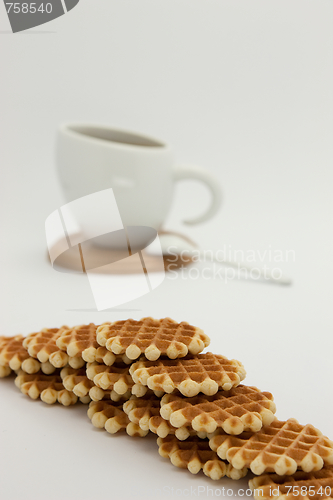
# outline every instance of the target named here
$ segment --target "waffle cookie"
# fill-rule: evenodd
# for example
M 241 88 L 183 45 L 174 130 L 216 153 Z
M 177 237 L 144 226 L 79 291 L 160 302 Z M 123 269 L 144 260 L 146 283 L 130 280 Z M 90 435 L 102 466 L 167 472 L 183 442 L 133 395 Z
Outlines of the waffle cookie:
M 25 339 L 21 334 L 13 337 L 0 337 L 0 378 L 10 375 L 12 371 L 17 371 L 22 368 L 27 373 L 31 374 L 39 372 L 40 370 L 47 374 L 54 373 L 55 369 L 48 361 L 43 363 L 31 357 L 26 349 L 23 345 Z
M 212 479 L 217 480 L 225 476 L 234 479 L 239 479 L 243 477 L 247 474 L 247 469 L 238 470 L 234 468 L 228 463 L 219 459 L 216 453 L 211 450 L 209 446 L 208 440 L 203 440 L 198 437 L 191 437 L 184 441 L 180 441 L 174 436 L 168 436 L 164 438 L 159 437 L 157 441 L 159 448 L 159 454 L 165 458 L 169 458 L 172 464 L 180 468 L 187 468 L 192 474 L 196 474 L 202 469 L 205 475 Z
M 190 428 L 185 426 L 180 429 L 174 427 L 167 421 L 160 416 L 160 400 L 152 391 L 148 391 L 142 398 L 137 398 L 136 396 L 132 396 L 129 401 L 125 402 L 123 405 L 123 409 L 128 416 L 130 421 L 138 425 L 143 431 L 151 431 L 161 437 L 165 437 L 168 435 L 175 435 L 180 440 L 185 440 L 191 435 L 197 435 L 197 433 Z M 201 433 L 199 437 L 203 438 L 207 437 L 207 433 Z
M 61 350 L 59 348 L 56 343 L 58 339 L 65 330 L 69 330 L 67 326 L 64 326 L 59 329 L 57 328 L 45 328 L 38 332 L 29 335 L 23 340 L 23 345 L 28 351 L 29 355 L 33 358 L 37 359 L 42 363 L 48 362 L 56 368 L 61 368 L 69 364 L 74 368 L 81 368 L 85 363 L 81 356 L 71 357 Z
M 123 395 L 131 389 L 133 385 L 133 380 L 129 373 L 129 367 L 127 366 L 124 367 L 108 366 L 94 362 L 95 363 L 88 363 L 86 372 L 89 379 L 93 381 L 94 385 L 104 390 L 113 391 L 119 395 Z
M 75 369 L 71 367 L 66 367 L 61 370 L 60 375 L 64 386 L 66 390 L 71 391 L 78 397 L 84 397 L 88 395 L 90 390 L 94 385 L 92 381 L 88 379 L 85 368 Z
M 228 390 L 238 385 L 245 377 L 246 372 L 242 364 L 236 360 L 229 360 L 223 356 L 210 353 L 207 353 L 194 356 L 189 356 L 183 359 L 171 360 L 145 361 L 139 361 L 131 365 L 130 369 L 130 373 L 136 385 L 132 390 L 133 394 L 139 396 L 143 386 L 147 386 L 154 391 L 162 391 L 166 393 L 172 393 L 177 390 L 186 397 L 192 397 L 201 392 L 207 395 L 213 395 L 217 393 L 219 389 Z
M 129 390 L 127 391 L 123 394 L 118 394 L 113 390 L 104 390 L 97 386 L 93 385 L 89 391 L 89 395 L 92 401 L 111 400 L 115 402 L 121 401 L 124 402 L 128 401 L 132 395 L 131 391 Z
M 73 392 L 66 390 L 62 383 L 61 377 L 58 373 L 56 374 L 48 375 L 40 373 L 34 374 L 27 374 L 21 370 L 15 380 L 15 385 L 20 389 L 22 393 L 33 399 L 37 399 L 39 398 L 44 402 L 48 404 L 53 404 L 58 402 L 65 406 L 73 405 L 77 402 L 78 398 Z M 86 398 L 80 398 L 81 402 L 86 403 L 90 401 L 90 397 Z
M 84 355 L 92 360 L 90 361 L 95 361 L 95 354 L 96 350 L 99 346 L 96 340 L 96 334 L 97 326 L 93 323 L 86 325 L 79 325 L 72 328 L 63 329 L 59 337 L 57 338 L 56 343 L 57 347 L 62 351 L 66 352 L 71 357 L 81 356 L 86 362 Z
M 131 422 L 126 414 L 122 409 L 122 404 L 113 402 L 109 400 L 107 401 L 92 401 L 89 406 L 88 415 L 94 426 L 98 428 L 104 428 L 109 434 L 114 434 L 125 429 L 128 435 L 135 437 L 143 437 L 147 435 L 148 431 L 144 431 L 137 425 Z
M 183 427 L 179 429 L 173 427 L 170 423 L 166 421 L 160 416 L 152 416 L 149 421 L 149 430 L 158 436 L 163 438 L 167 436 L 175 436 L 178 440 L 183 441 L 187 439 L 191 436 L 196 436 L 202 439 L 209 437 L 206 432 L 199 433 L 195 431 L 189 427 Z
M 98 327 L 97 332 L 97 340 L 99 344 L 115 354 L 125 354 L 130 360 L 134 360 L 144 354 L 147 359 L 155 361 L 162 355 L 166 356 L 171 359 L 185 357 L 188 353 L 197 354 L 210 344 L 210 338 L 200 329 L 185 322 L 178 323 L 169 318 L 157 320 L 150 317 L 143 318 L 139 321 L 131 320 L 119 321 L 109 324 L 103 324 Z
M 291 500 L 295 498 L 300 498 L 308 500 L 324 500 L 329 498 L 333 498 L 333 465 L 326 465 L 320 471 L 310 472 L 296 471 L 292 476 L 281 476 L 274 474 L 267 474 L 254 478 L 249 481 L 249 486 L 253 492 L 255 500 L 268 500 L 282 498 L 286 500 Z
M 96 361 L 110 366 L 119 361 L 130 363 L 131 361 L 125 356 L 118 357 L 104 347 L 101 347 L 96 340 L 96 333 L 97 327 L 93 322 L 88 325 L 79 325 L 63 331 L 56 342 L 58 348 L 67 353 L 70 358 L 75 358 L 80 357 L 87 362 L 92 362 Z
M 268 425 L 275 419 L 274 414 L 276 409 L 272 394 L 265 392 L 261 392 L 255 387 L 251 387 L 241 385 L 228 391 L 219 391 L 213 396 L 209 396 L 199 395 L 192 398 L 186 398 L 170 394 L 164 395 L 161 401 L 161 408 L 160 412 L 162 417 L 167 420 L 175 427 L 180 428 L 184 426 L 189 426 L 199 432 L 213 433 L 217 428 L 221 428 L 228 434 L 240 434 L 245 431 L 251 431 L 255 432 L 261 429 L 262 425 Z
M 133 362 L 125 355 L 127 354 L 120 355 L 116 355 L 109 351 L 104 347 L 99 346 L 96 350 L 95 357 L 95 361 L 99 363 L 104 364 L 108 366 L 112 366 L 114 364 L 130 364 Z M 88 356 L 85 357 L 88 358 Z
M 12 371 L 20 369 L 24 360 L 30 357 L 27 351 L 23 346 L 23 342 L 24 338 L 22 335 L 17 335 L 10 337 L 0 337 L 0 378 L 10 375 Z
M 255 474 L 259 475 L 265 472 L 274 472 L 279 475 L 294 474 L 298 468 L 306 472 L 318 471 L 326 464 L 333 464 L 333 443 L 318 430 L 310 424 L 304 426 L 299 424 L 295 418 L 282 422 L 276 419 L 269 426 L 265 426 L 258 433 L 244 433 L 239 436 L 230 436 L 222 432 L 209 439 L 212 450 L 216 451 L 220 458 L 228 460 L 234 467 L 240 469 L 247 466 Z

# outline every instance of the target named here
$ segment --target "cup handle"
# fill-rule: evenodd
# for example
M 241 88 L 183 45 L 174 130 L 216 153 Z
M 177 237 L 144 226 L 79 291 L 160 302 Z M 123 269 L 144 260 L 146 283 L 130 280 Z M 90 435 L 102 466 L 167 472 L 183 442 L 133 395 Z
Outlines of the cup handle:
M 183 221 L 185 224 L 192 225 L 200 223 L 205 221 L 211 218 L 216 214 L 220 207 L 222 200 L 222 192 L 218 180 L 212 175 L 203 168 L 202 167 L 187 165 L 175 165 L 175 180 L 194 179 L 203 182 L 209 189 L 211 193 L 212 197 L 210 206 L 206 212 L 200 216 L 196 217 L 196 218 Z

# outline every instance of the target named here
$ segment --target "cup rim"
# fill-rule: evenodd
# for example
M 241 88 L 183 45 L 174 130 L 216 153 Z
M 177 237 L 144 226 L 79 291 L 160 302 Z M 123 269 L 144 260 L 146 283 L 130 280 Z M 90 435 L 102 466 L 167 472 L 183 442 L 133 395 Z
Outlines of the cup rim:
M 132 130 L 115 127 L 99 123 L 75 122 L 64 122 L 59 125 L 58 130 L 60 132 L 79 139 L 93 143 L 119 149 L 124 149 L 126 150 L 131 149 L 139 151 L 153 151 L 155 152 L 159 150 L 163 151 L 171 149 L 169 145 L 163 141 L 146 134 Z M 135 137 L 151 143 L 151 144 L 144 145 L 119 142 L 93 136 L 94 135 L 85 134 L 74 128 L 80 128 L 81 127 L 94 128 Z

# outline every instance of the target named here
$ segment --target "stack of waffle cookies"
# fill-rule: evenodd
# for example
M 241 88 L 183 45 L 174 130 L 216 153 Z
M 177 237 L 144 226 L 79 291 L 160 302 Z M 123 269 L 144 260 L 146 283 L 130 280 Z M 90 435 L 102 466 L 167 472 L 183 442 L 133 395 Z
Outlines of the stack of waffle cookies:
M 0 337 L 0 378 L 16 373 L 15 384 L 24 394 L 49 404 L 60 403 L 67 406 L 80 402 L 89 405 L 88 416 L 94 426 L 113 434 L 124 431 L 129 435 L 143 437 L 150 433 L 156 434 L 160 455 L 170 460 L 173 465 L 188 469 L 193 475 L 201 471 L 215 481 L 225 476 L 236 480 L 245 477 L 249 470 L 255 476 L 248 481 L 256 499 L 300 496 L 322 500 L 333 497 L 333 443 L 312 425 L 301 425 L 294 419 L 279 421 L 275 415 L 276 409 L 272 394 L 243 384 L 246 373 L 242 363 L 211 352 L 201 353 L 211 342 L 202 330 L 185 322 L 178 323 L 168 318 L 160 319 L 144 318 L 139 321 L 127 320 L 99 325 L 92 324 L 40 330 L 27 336 Z

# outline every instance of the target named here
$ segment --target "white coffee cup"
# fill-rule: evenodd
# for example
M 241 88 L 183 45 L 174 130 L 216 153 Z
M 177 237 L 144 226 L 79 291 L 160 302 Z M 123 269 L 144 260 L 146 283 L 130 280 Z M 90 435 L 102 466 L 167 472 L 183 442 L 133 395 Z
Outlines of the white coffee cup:
M 124 227 L 125 226 L 148 226 L 157 230 L 161 228 L 166 218 L 171 205 L 175 182 L 182 179 L 195 179 L 204 183 L 210 190 L 212 197 L 210 206 L 206 212 L 198 217 L 183 222 L 187 224 L 196 224 L 208 220 L 218 211 L 221 201 L 221 192 L 218 181 L 207 171 L 200 167 L 175 164 L 173 148 L 162 141 L 137 133 L 93 124 L 67 123 L 61 125 L 58 130 L 56 156 L 58 172 L 65 199 L 68 203 L 82 197 L 112 187 Z

